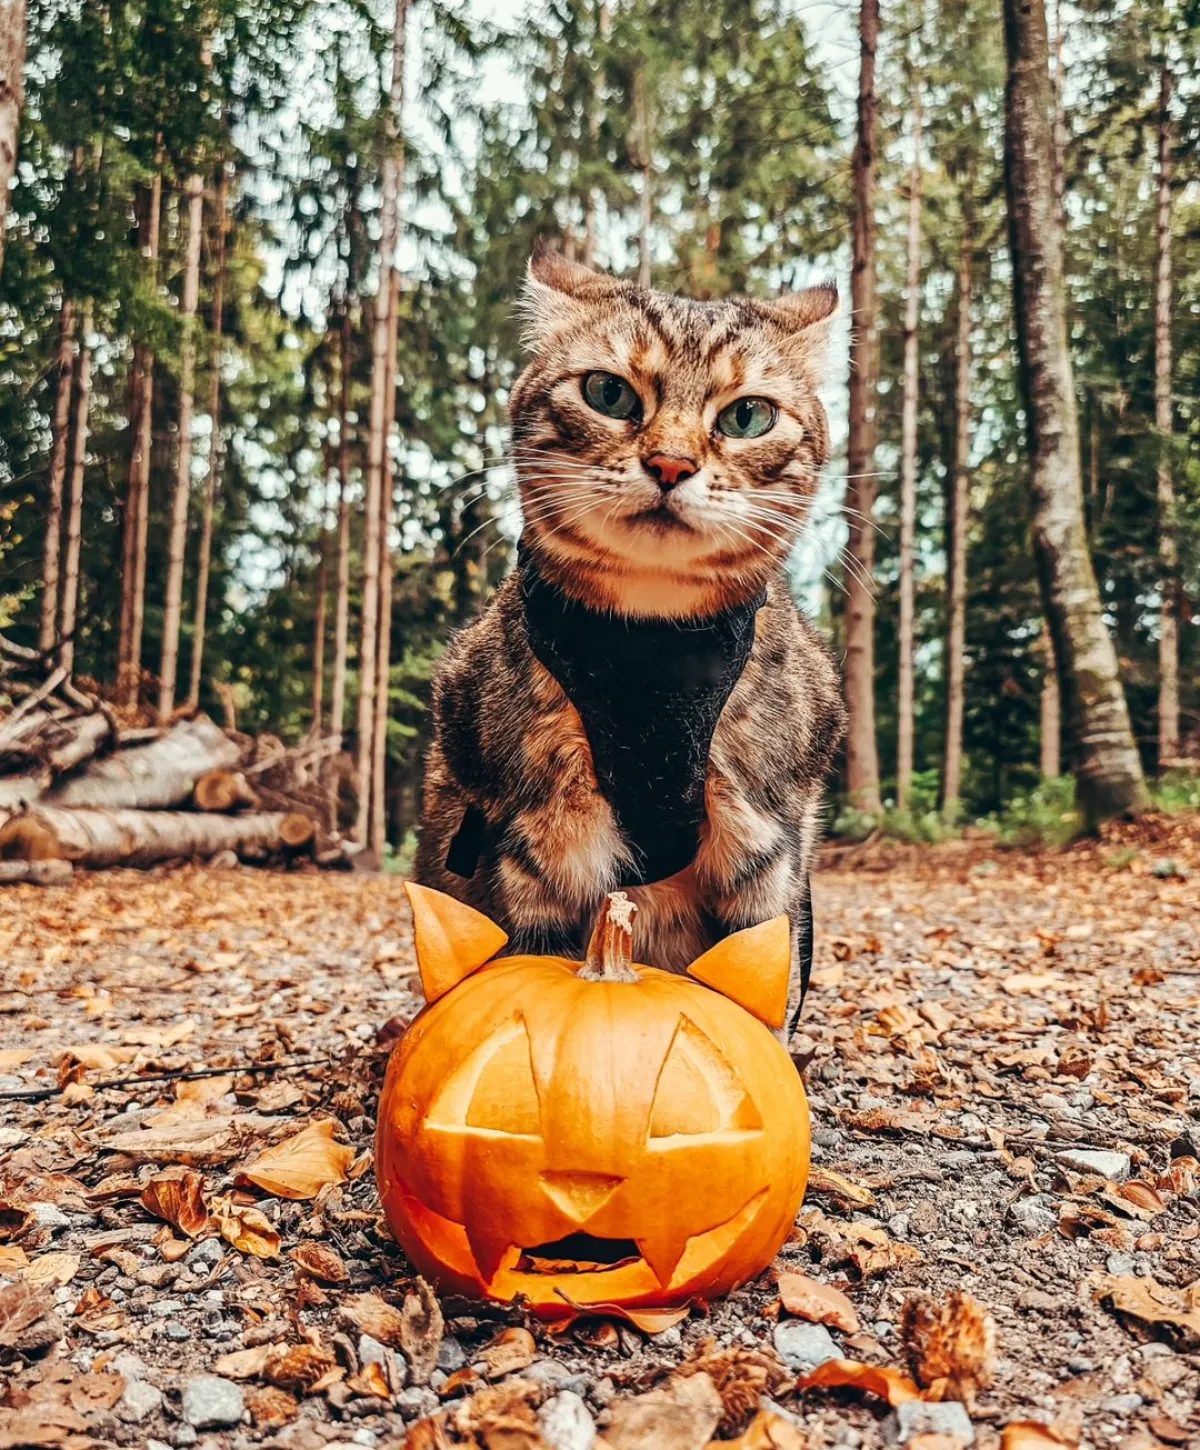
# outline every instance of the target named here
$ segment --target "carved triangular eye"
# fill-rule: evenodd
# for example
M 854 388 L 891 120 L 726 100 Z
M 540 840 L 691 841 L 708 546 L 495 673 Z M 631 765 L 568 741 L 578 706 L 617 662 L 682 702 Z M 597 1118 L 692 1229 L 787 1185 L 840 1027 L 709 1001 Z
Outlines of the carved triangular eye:
M 502 1027 L 484 1043 L 454 1072 L 438 1093 L 426 1120 L 429 1127 L 468 1134 L 540 1137 L 540 1106 L 533 1073 L 529 1035 L 523 1019 L 517 1018 Z
M 649 1132 L 650 1140 L 762 1129 L 762 1118 L 731 1065 L 710 1038 L 686 1016 L 681 1016 L 658 1079 Z

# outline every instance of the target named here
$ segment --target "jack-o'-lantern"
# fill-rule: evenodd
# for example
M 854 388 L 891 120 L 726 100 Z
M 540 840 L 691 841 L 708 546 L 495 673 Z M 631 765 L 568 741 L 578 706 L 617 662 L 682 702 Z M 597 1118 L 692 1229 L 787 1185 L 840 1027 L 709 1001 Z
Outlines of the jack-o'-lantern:
M 379 1109 L 375 1165 L 384 1211 L 412 1264 L 445 1290 L 473 1298 L 522 1299 L 547 1318 L 595 1304 L 667 1307 L 727 1292 L 762 1271 L 785 1240 L 804 1194 L 810 1151 L 808 1108 L 799 1075 L 769 1026 L 783 1025 L 789 968 L 788 923 L 784 917 L 732 935 L 697 959 L 686 977 L 630 963 L 632 904 L 618 894 L 608 899 L 584 964 L 552 957 L 495 957 L 508 939 L 487 917 L 440 893 L 410 884 L 418 964 L 428 1003 L 393 1052 Z

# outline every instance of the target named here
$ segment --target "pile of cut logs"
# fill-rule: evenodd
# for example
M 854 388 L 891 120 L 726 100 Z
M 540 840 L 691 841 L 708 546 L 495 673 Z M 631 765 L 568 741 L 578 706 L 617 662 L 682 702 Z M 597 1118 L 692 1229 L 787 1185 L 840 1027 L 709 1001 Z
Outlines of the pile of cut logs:
M 336 830 L 337 802 L 330 779 L 337 743 L 324 738 L 290 749 L 272 736 L 251 737 L 223 729 L 202 713 L 164 726 L 131 723 L 100 697 L 77 687 L 58 670 L 34 685 L 18 678 L 29 671 L 31 653 L 0 636 L 0 684 L 12 707 L 0 715 L 0 882 L 29 881 L 48 883 L 69 878 L 74 867 L 145 866 L 192 859 L 270 864 L 304 857 L 324 866 L 347 866 L 357 849 Z

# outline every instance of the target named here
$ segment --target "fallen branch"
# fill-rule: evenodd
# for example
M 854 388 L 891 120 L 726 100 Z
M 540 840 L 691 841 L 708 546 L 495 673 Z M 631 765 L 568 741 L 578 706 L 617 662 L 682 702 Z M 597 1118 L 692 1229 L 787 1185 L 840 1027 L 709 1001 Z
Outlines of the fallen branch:
M 176 725 L 162 737 L 140 746 L 120 750 L 91 764 L 85 772 L 54 789 L 48 803 L 71 808 L 142 809 L 168 808 L 188 802 L 198 779 L 208 771 L 237 765 L 241 748 L 207 717 L 202 716 Z

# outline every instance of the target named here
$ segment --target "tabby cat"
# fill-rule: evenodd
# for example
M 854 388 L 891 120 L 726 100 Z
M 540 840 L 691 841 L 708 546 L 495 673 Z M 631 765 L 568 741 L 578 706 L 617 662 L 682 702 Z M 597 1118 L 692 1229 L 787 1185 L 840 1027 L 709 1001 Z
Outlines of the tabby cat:
M 437 672 L 417 879 L 482 909 L 509 932 L 511 949 L 581 956 L 600 900 L 619 885 L 637 901 L 635 958 L 678 972 L 724 934 L 785 912 L 794 924 L 792 1006 L 798 1008 L 812 945 L 808 875 L 818 838 L 824 779 L 844 725 L 835 667 L 793 603 L 781 568 L 803 525 L 828 451 L 827 417 L 817 395 L 837 290 L 825 285 L 776 299 L 699 302 L 646 290 L 545 252 L 530 263 L 524 306 L 531 360 L 513 387 L 510 408 L 514 459 L 525 523 L 515 569 L 480 618 L 455 637 Z

